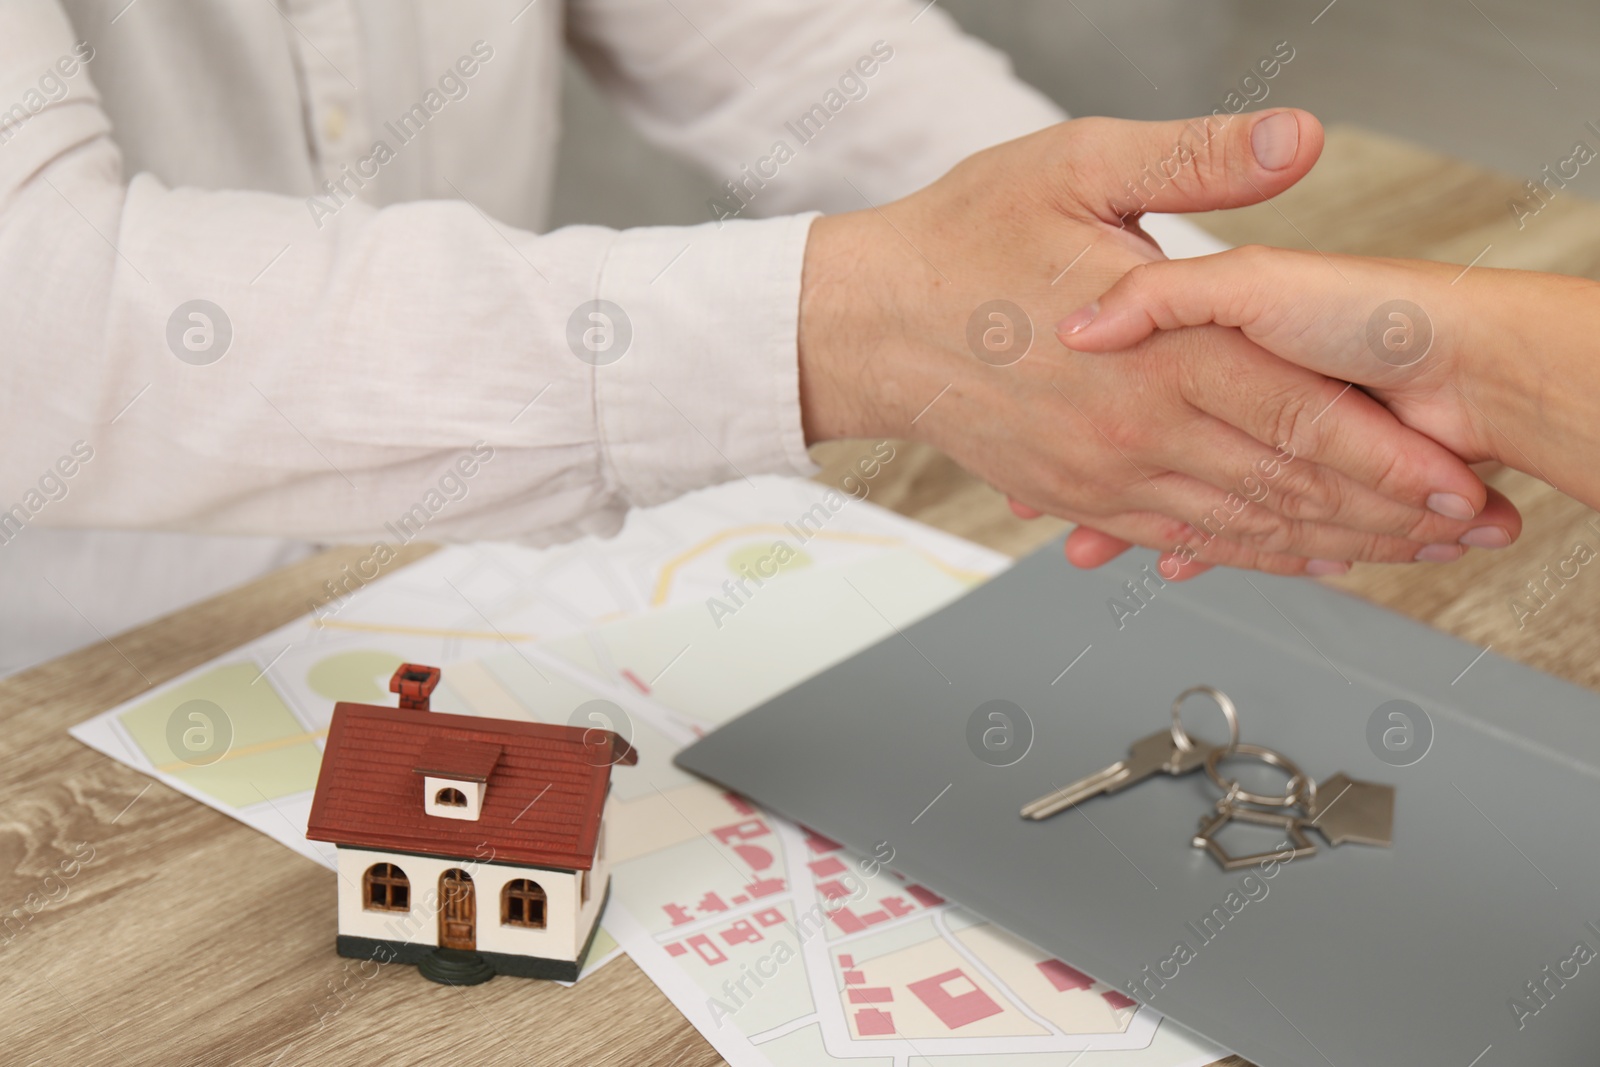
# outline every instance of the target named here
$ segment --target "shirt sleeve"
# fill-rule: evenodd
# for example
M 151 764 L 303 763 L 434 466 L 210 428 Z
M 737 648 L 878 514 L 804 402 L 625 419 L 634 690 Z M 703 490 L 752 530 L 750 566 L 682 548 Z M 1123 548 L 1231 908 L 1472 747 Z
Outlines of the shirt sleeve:
M 953 20 L 928 0 L 633 0 L 570 0 L 569 38 L 593 78 L 648 139 L 709 169 L 707 217 L 756 217 L 806 209 L 857 210 L 905 195 L 933 181 L 966 155 L 1065 119 L 1057 105 L 1015 78 L 1004 54 L 961 32 Z
M 800 276 L 810 216 L 622 232 L 577 226 L 538 236 L 497 222 L 466 201 L 420 202 L 377 209 L 353 201 L 315 216 L 304 199 L 253 192 L 169 188 L 145 173 L 128 178 L 92 83 L 93 62 L 56 2 L 24 0 L 0 5 L 0 110 L 0 159 L 0 319 L 8 324 L 0 405 L 0 541 L 24 524 L 166 529 L 356 540 L 427 522 L 427 537 L 550 540 L 615 529 L 626 509 L 729 478 L 808 470 L 799 415 L 795 345 Z M 66 62 L 75 74 L 41 94 L 40 77 Z

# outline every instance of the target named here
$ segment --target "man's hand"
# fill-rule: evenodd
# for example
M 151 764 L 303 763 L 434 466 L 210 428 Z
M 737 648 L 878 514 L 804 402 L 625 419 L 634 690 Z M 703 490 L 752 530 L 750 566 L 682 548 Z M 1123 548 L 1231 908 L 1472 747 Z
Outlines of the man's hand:
M 1214 562 L 1286 573 L 1334 573 L 1352 559 L 1397 561 L 1460 554 L 1460 539 L 1474 526 L 1519 527 L 1514 508 L 1488 491 L 1460 458 L 1399 422 L 1367 395 L 1317 373 L 1285 363 L 1236 332 L 1212 327 L 1156 336 L 1115 357 L 1064 351 L 1048 335 L 1051 326 L 1133 268 L 1163 258 L 1135 221 L 1139 211 L 1186 212 L 1241 206 L 1279 193 L 1308 171 L 1321 150 L 1322 128 L 1305 112 L 1283 111 L 1182 123 L 1137 123 L 1098 119 L 1073 121 L 971 156 L 937 183 L 899 202 L 815 222 L 807 252 L 800 321 L 801 393 L 808 440 L 887 434 L 929 441 L 1012 498 L 1020 513 L 1049 512 L 1111 534 L 1111 539 L 1068 546 L 1073 562 L 1095 566 L 1132 542 L 1164 550 L 1163 573 L 1186 577 Z

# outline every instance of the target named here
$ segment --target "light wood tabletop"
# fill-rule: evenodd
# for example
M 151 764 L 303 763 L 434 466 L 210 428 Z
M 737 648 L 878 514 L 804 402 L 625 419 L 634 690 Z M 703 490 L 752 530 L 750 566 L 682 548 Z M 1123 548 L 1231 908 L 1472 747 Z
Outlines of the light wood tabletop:
M 325 552 L 247 586 L 0 681 L 0 916 L 27 914 L 0 931 L 0 1061 L 21 1064 L 478 1064 L 642 1064 L 702 1067 L 723 1061 L 627 958 L 615 960 L 574 988 L 506 978 L 468 989 L 434 986 L 410 968 L 387 967 L 366 978 L 335 955 L 335 879 L 327 870 L 234 821 L 77 743 L 66 728 L 295 618 L 322 598 L 321 584 L 364 553 L 354 548 Z M 1269 205 L 1199 217 L 1199 223 L 1228 241 L 1560 271 L 1600 279 L 1600 207 L 1565 194 L 1519 233 L 1506 205 L 1521 184 L 1357 129 L 1332 130 L 1323 161 L 1307 180 Z M 1582 685 L 1600 687 L 1595 638 L 1600 598 L 1581 578 L 1520 625 L 1511 600 L 1580 541 L 1600 547 L 1592 512 L 1529 478 L 1501 469 L 1490 479 L 1524 511 L 1528 525 L 1517 546 L 1448 565 L 1362 566 L 1335 584 L 1467 640 Z M 1015 520 L 997 494 L 925 447 L 905 445 L 874 484 L 873 501 L 960 536 L 1018 556 L 1059 534 L 1060 522 Z M 861 449 L 846 442 L 816 449 L 824 480 L 838 478 Z M 93 856 L 65 882 L 46 877 L 87 854 Z M 429 550 L 414 545 L 393 566 L 408 564 Z

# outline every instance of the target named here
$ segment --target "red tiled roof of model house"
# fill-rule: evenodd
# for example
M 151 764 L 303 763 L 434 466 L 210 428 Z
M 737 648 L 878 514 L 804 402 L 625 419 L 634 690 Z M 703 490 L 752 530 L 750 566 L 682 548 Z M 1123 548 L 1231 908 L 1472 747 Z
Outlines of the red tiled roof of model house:
M 481 860 L 497 861 L 586 871 L 592 866 L 613 763 L 636 764 L 638 754 L 614 732 L 574 726 L 521 722 L 343 702 L 334 709 L 306 836 L 347 846 Z M 424 813 L 424 775 L 486 783 L 479 819 L 449 819 Z

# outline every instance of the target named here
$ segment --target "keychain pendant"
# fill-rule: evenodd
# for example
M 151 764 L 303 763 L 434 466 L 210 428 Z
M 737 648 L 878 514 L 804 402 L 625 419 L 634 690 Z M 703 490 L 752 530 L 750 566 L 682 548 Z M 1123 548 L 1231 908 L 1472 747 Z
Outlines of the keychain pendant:
M 1319 785 L 1312 800 L 1306 806 L 1306 823 L 1318 831 L 1332 846 L 1353 843 L 1387 848 L 1393 845 L 1393 827 L 1396 791 L 1393 786 L 1352 779 L 1340 771 Z

